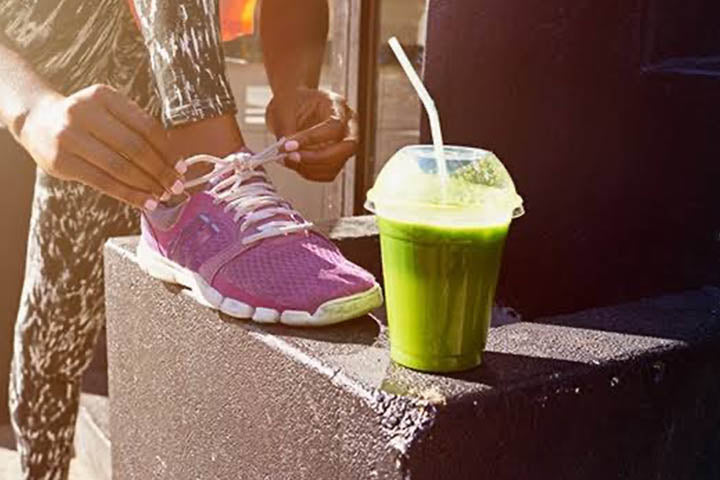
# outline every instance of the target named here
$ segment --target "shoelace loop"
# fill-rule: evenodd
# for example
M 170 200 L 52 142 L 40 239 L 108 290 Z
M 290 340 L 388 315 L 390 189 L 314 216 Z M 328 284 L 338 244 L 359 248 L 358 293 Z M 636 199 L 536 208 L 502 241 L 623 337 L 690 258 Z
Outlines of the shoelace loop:
M 234 211 L 234 221 L 243 220 L 239 227 L 241 232 L 257 224 L 257 232 L 244 238 L 241 242 L 248 244 L 267 238 L 308 230 L 313 224 L 303 219 L 300 213 L 293 209 L 287 201 L 280 196 L 270 182 L 266 173 L 258 168 L 262 166 L 285 158 L 286 154 L 278 152 L 281 145 L 286 141 L 282 139 L 256 155 L 245 152 L 234 153 L 224 158 L 220 158 L 210 155 L 197 155 L 185 160 L 188 166 L 203 163 L 213 164 L 214 168 L 211 172 L 195 179 L 184 182 L 186 189 L 207 183 L 213 186 L 206 191 L 214 196 L 216 204 L 225 203 L 225 212 Z

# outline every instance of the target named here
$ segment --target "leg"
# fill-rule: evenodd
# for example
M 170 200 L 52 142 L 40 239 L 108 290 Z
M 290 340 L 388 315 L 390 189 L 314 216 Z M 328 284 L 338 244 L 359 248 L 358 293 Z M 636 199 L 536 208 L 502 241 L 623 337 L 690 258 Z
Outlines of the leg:
M 90 362 L 97 336 L 104 319 L 102 245 L 109 236 L 123 235 L 137 230 L 137 212 L 82 185 L 58 181 L 38 171 L 29 237 L 25 280 L 16 327 L 10 387 L 10 408 L 25 479 L 59 480 L 67 478 L 79 398 L 81 376 Z

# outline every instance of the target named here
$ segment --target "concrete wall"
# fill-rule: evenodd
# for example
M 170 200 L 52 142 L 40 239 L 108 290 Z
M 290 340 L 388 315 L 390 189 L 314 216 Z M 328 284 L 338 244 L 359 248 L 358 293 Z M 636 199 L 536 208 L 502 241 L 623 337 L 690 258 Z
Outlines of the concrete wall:
M 2 248 L 0 248 L 0 290 L 0 424 L 7 422 L 7 385 L 12 343 L 12 333 L 22 281 L 25 256 L 25 248 L 35 169 L 32 162 L 4 129 L 0 129 L 0 151 L 2 155 L 0 162 L 0 177 L 3 181 L 3 185 L 0 189 L 0 217 L 3 221 L 2 236 Z
M 526 203 L 527 215 L 515 222 L 508 244 L 499 294 L 527 316 L 577 310 L 582 308 L 718 282 L 720 270 L 720 205 L 717 198 L 720 116 L 719 70 L 717 64 L 697 62 L 697 57 L 720 55 L 719 5 L 711 0 L 695 0 L 676 5 L 683 15 L 667 10 L 672 2 L 647 2 L 640 0 L 563 0 L 512 2 L 502 0 L 430 0 L 425 78 L 440 110 L 447 143 L 483 146 L 495 151 L 509 168 Z M 708 34 L 690 35 L 698 30 Z

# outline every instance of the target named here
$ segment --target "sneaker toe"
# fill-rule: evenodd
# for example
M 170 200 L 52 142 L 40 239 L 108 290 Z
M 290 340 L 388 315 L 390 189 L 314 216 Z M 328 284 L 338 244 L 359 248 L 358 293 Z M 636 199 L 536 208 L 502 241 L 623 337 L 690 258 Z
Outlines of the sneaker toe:
M 321 305 L 370 290 L 377 284 L 370 273 L 346 259 L 333 243 L 314 233 L 307 236 L 294 236 L 268 240 L 236 257 L 218 272 L 214 285 L 223 295 L 257 307 L 270 308 L 280 311 L 289 311 L 314 313 Z

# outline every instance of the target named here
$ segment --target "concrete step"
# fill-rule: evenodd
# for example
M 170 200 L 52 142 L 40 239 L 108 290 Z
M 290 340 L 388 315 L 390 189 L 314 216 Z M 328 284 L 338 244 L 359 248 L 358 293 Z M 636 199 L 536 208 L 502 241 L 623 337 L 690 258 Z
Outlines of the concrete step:
M 81 403 L 76 428 L 76 433 L 74 441 L 76 457 L 83 463 L 94 480 L 110 480 L 112 476 L 109 416 L 109 399 L 104 396 L 88 394 L 82 394 Z
M 135 262 L 136 238 L 114 239 L 106 245 L 106 276 L 109 376 L 113 399 L 111 416 L 113 473 L 119 479 L 334 479 L 577 479 L 720 478 L 720 384 L 717 373 L 720 367 L 720 291 L 712 288 L 529 322 L 513 322 L 492 328 L 483 367 L 454 375 L 428 375 L 399 367 L 390 361 L 383 312 L 338 326 L 321 329 L 295 329 L 236 321 L 198 305 L 180 289 L 155 280 L 142 273 Z M 352 239 L 346 240 L 345 251 L 376 272 L 379 265 L 375 238 L 358 232 L 357 241 L 366 243 L 355 251 Z

